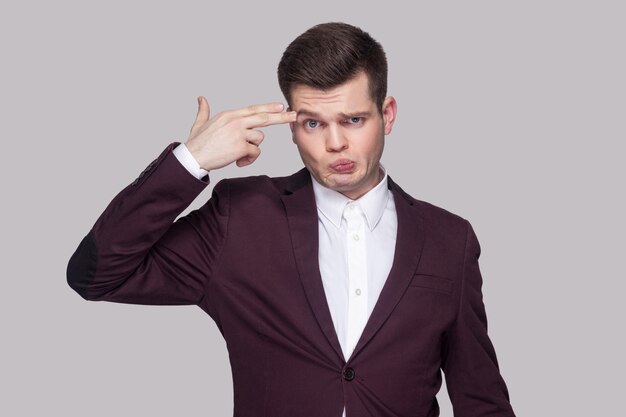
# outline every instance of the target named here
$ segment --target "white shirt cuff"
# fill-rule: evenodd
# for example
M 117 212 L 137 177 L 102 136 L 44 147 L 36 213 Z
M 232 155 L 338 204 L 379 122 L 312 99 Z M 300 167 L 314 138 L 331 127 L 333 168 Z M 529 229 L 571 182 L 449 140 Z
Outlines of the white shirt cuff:
M 202 169 L 197 161 L 193 156 L 184 143 L 182 143 L 175 148 L 174 147 L 173 153 L 178 160 L 187 170 L 190 174 L 195 176 L 196 178 L 201 179 L 208 174 L 207 170 Z

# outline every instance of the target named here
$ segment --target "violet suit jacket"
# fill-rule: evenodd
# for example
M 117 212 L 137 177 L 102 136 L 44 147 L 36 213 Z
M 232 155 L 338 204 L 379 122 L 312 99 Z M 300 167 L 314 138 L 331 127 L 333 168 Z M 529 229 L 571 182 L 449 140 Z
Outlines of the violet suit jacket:
M 340 417 L 345 405 L 347 417 L 423 417 L 440 415 L 435 393 L 441 388 L 443 370 L 456 417 L 514 417 L 487 328 L 478 261 L 480 248 L 472 227 L 465 219 L 408 195 L 390 177 L 388 183 L 397 208 L 398 230 L 393 265 L 377 303 L 351 356 L 344 359 L 326 300 L 318 265 L 318 218 L 310 176 L 306 168 L 289 177 L 271 178 L 263 176 L 222 180 L 215 186 L 211 198 L 199 209 L 174 221 L 209 183 L 192 177 L 171 152 L 178 143 L 172 143 L 140 176 L 113 199 L 71 257 L 67 272 L 68 284 L 85 299 L 156 305 L 196 304 L 211 316 L 226 341 L 232 372 L 234 395 L 234 417 Z

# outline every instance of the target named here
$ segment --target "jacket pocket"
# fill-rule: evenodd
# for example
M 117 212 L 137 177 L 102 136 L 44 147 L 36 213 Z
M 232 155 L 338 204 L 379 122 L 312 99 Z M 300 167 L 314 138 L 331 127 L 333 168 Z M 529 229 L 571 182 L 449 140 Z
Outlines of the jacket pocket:
M 420 274 L 415 274 L 413 278 L 410 283 L 410 287 L 414 287 L 425 288 L 443 292 L 450 294 L 452 292 L 453 284 L 453 280 L 446 278 L 432 275 Z

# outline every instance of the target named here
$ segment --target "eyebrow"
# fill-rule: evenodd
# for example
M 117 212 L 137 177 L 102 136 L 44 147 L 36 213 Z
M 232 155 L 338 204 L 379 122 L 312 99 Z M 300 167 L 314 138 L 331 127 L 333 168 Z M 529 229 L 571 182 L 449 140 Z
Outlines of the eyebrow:
M 337 114 L 343 119 L 354 117 L 370 117 L 373 113 L 370 111 L 359 111 L 348 114 L 341 112 Z M 300 110 L 296 110 L 299 119 L 300 115 L 311 117 L 316 119 L 320 119 L 323 117 L 319 113 L 306 109 L 302 109 Z

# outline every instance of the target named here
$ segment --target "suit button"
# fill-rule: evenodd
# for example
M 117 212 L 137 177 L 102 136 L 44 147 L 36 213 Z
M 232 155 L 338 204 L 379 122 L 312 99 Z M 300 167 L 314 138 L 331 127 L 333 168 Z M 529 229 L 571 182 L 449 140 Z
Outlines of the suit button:
M 349 367 L 343 371 L 343 376 L 345 380 L 350 381 L 354 379 L 355 377 L 355 372 L 353 368 Z

